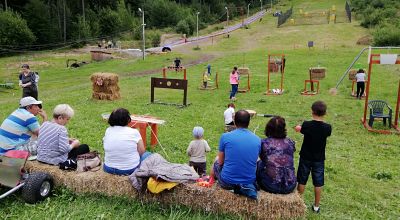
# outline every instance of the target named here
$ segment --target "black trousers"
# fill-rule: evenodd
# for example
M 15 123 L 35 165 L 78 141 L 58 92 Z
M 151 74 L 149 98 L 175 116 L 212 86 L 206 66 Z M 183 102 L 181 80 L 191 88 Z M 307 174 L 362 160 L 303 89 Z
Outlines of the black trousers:
M 363 96 L 365 87 L 365 82 L 357 82 L 357 91 L 356 95 L 357 93 L 357 98 L 361 98 Z
M 38 99 L 38 91 L 34 89 L 23 89 L 23 91 L 22 98 L 30 96 L 36 99 L 37 101 Z
M 82 144 L 77 148 L 73 148 L 68 154 L 68 159 L 76 159 L 78 155 L 84 154 L 90 152 L 89 146 L 86 144 Z

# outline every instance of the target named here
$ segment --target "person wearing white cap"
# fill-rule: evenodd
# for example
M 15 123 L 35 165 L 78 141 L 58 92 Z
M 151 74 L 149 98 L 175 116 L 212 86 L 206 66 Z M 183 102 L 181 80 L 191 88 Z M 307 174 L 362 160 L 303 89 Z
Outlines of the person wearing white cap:
M 20 107 L 9 115 L 3 122 L 0 127 L 0 154 L 4 154 L 6 152 L 10 150 L 21 149 L 29 150 L 32 156 L 36 154 L 37 144 L 37 137 L 39 133 L 39 128 L 40 126 L 38 120 L 35 116 L 38 115 L 42 116 L 43 121 L 47 121 L 47 115 L 45 111 L 41 109 L 42 100 L 41 102 L 32 97 L 28 96 L 21 99 L 20 102 Z

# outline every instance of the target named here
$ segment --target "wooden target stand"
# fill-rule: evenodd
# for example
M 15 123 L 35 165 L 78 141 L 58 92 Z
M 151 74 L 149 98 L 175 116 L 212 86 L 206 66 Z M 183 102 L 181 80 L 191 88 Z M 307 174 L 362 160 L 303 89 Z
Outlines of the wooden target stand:
M 268 95 L 282 95 L 284 91 L 283 85 L 284 79 L 285 63 L 286 59 L 284 54 L 275 55 L 273 54 L 269 54 L 268 57 L 268 72 L 267 87 L 267 91 L 263 94 Z M 271 82 L 270 77 L 271 79 L 271 73 L 278 73 L 279 71 L 281 75 L 280 80 L 280 87 L 278 92 L 274 92 L 275 89 L 271 89 L 270 86 Z M 276 57 L 281 57 L 278 59 L 274 58 Z
M 167 66 L 169 67 L 165 67 L 162 69 L 163 73 L 163 78 L 166 79 L 167 77 L 167 73 L 168 71 L 183 72 L 183 79 L 186 80 L 186 68 L 182 66 L 177 67 L 173 66 Z
M 358 70 L 356 69 L 351 69 L 349 72 L 349 80 L 352 81 L 351 94 L 352 97 L 356 97 L 357 96 L 355 86 L 357 84 L 355 76 L 356 75 Z M 366 95 L 366 90 L 364 90 L 364 94 L 363 92 L 362 97 L 365 97 Z M 368 81 L 365 81 L 365 85 L 369 84 L 368 83 Z M 364 68 L 364 72 L 366 72 L 365 70 Z
M 244 77 L 248 78 L 247 79 L 247 82 L 245 87 L 241 87 L 240 85 L 244 85 L 240 83 L 239 85 L 238 92 L 241 93 L 245 93 L 250 91 L 250 72 L 249 68 L 243 67 L 239 67 L 238 70 L 239 73 L 241 78 Z
M 312 67 L 310 68 L 309 69 L 309 79 L 305 80 L 304 83 L 304 88 L 302 92 L 301 91 L 301 95 L 315 95 L 319 94 L 320 84 L 320 80 L 324 79 L 326 74 L 326 68 L 322 67 Z M 308 84 L 310 85 L 310 89 L 308 89 Z M 315 87 L 316 85 L 316 89 Z
M 174 105 L 180 107 L 186 107 L 191 104 L 189 103 L 188 105 L 187 100 L 187 93 L 188 81 L 185 79 L 176 79 L 158 78 L 152 77 L 151 80 L 151 103 L 155 104 Z M 155 88 L 174 89 L 184 90 L 183 100 L 183 104 L 182 105 L 174 103 L 170 103 L 158 102 L 160 101 L 155 102 L 154 98 L 155 94 Z
M 368 105 L 370 86 L 371 83 L 366 84 L 366 92 L 363 117 L 361 121 L 364 126 L 369 132 L 373 132 L 383 134 L 400 134 L 400 129 L 398 125 L 399 116 L 400 100 L 400 79 L 399 81 L 397 95 L 397 100 L 395 110 L 395 118 L 394 123 L 390 126 L 395 129 L 394 130 L 390 130 L 374 129 L 368 125 L 367 116 L 368 109 Z M 371 82 L 371 78 L 373 64 L 400 64 L 400 59 L 396 58 L 393 63 L 386 63 L 386 61 L 382 60 L 381 54 L 371 54 L 369 60 L 368 78 L 367 82 Z
M 207 82 L 207 87 L 204 87 L 203 82 L 203 80 L 201 80 L 201 85 L 199 87 L 200 90 L 214 90 L 219 88 L 218 76 L 218 72 L 216 72 L 215 75 L 214 81 L 214 85 L 208 85 L 211 83 Z M 203 78 L 203 75 L 202 76 Z

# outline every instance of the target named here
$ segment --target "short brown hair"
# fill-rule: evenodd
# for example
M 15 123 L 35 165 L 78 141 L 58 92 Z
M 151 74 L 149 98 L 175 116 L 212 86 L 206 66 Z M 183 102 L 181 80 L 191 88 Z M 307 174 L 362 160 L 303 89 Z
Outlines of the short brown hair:
M 276 117 L 271 118 L 267 124 L 266 125 L 265 130 L 264 132 L 267 137 L 283 139 L 284 138 L 286 138 L 287 134 L 285 119 L 279 116 L 274 116 Z
M 311 108 L 313 113 L 314 114 L 318 116 L 324 116 L 326 114 L 327 106 L 323 101 L 317 101 L 313 103 Z

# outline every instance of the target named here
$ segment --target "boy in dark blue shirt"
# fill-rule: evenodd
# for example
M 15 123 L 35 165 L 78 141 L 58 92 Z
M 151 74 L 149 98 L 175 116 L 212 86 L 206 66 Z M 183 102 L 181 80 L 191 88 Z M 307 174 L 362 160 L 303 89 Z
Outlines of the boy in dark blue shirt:
M 324 166 L 326 142 L 327 139 L 331 134 L 332 129 L 330 124 L 324 122 L 323 118 L 326 113 L 327 107 L 325 103 L 321 101 L 317 101 L 312 104 L 312 116 L 313 120 L 309 121 L 304 121 L 302 125 L 299 125 L 295 128 L 297 132 L 301 132 L 304 136 L 303 143 L 301 148 L 299 165 L 297 173 L 298 191 L 302 195 L 304 192 L 305 188 L 310 172 L 311 172 L 314 187 L 315 199 L 312 209 L 313 212 L 319 213 L 320 209 L 319 207 L 321 194 L 324 183 Z

